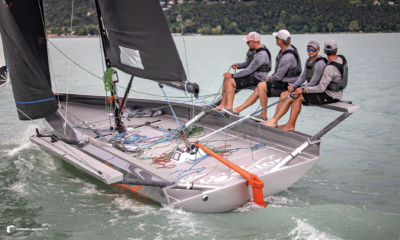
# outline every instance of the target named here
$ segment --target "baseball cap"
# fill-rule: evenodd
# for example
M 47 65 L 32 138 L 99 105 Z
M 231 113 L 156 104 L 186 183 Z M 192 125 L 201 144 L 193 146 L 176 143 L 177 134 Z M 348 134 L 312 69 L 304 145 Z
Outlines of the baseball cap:
M 336 41 L 332 39 L 327 39 L 329 40 L 326 40 L 324 44 L 324 48 L 329 51 L 329 50 L 333 50 L 337 49 L 337 45 Z
M 287 40 L 288 37 L 290 37 L 290 35 L 289 31 L 285 29 L 281 29 L 280 31 L 276 32 L 275 31 L 272 35 L 279 38 L 283 40 Z
M 317 49 L 321 47 L 320 46 L 318 42 L 319 41 L 314 40 L 310 40 L 307 45 L 308 46 L 309 46 L 313 47 Z
M 260 35 L 256 32 L 252 31 L 254 32 L 250 32 L 246 37 L 247 38 L 243 38 L 244 43 L 245 42 L 250 41 L 260 41 Z

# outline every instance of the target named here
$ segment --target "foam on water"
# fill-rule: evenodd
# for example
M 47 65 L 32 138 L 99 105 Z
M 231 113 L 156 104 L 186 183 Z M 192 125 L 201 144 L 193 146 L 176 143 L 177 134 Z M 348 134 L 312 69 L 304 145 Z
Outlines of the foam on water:
M 245 204 L 241 207 L 236 208 L 236 209 L 232 211 L 235 212 L 247 212 L 262 208 L 264 208 L 252 202 L 249 202 Z
M 34 166 L 31 161 L 28 161 L 24 159 L 19 156 L 18 159 L 13 162 L 14 163 L 16 167 L 19 171 L 18 175 L 22 177 L 23 179 L 26 175 L 26 173 L 32 171 L 34 168 Z M 34 163 L 34 160 L 33 161 Z
M 127 195 L 117 195 L 111 204 L 115 205 L 118 209 L 123 210 L 130 210 L 131 212 L 140 214 L 141 217 L 143 213 L 144 214 L 146 215 L 152 213 L 156 213 L 156 208 L 149 205 L 143 204 L 135 200 L 130 198 L 129 199 Z M 134 217 L 138 217 L 136 216 L 131 216 Z
M 307 223 L 307 219 L 302 219 L 304 220 L 292 218 L 296 222 L 297 226 L 289 232 L 288 236 L 296 240 L 304 240 L 302 239 L 309 240 L 340 240 L 343 238 L 336 237 L 326 233 L 320 231 L 314 228 L 314 227 Z
M 17 193 L 21 196 L 25 196 L 29 194 L 28 193 L 26 189 L 26 183 L 24 183 L 20 181 L 18 182 L 17 182 L 10 186 L 8 189 L 13 191 Z
M 29 148 L 32 144 L 31 142 L 27 143 L 23 143 L 19 146 L 8 151 L 7 154 L 7 155 L 12 156 L 16 155 L 16 154 L 25 149 Z

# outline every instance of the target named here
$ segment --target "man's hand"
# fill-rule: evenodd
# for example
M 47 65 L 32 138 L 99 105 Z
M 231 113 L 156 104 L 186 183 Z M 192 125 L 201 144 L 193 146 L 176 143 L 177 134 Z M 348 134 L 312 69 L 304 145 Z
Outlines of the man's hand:
M 234 69 L 237 69 L 239 67 L 238 63 L 235 63 L 230 66 Z
M 228 72 L 226 72 L 222 75 L 226 78 L 231 78 L 232 76 L 232 74 Z
M 302 94 L 302 92 L 301 88 L 297 88 L 294 93 L 294 95 L 295 97 L 301 94 Z
M 269 76 L 266 81 L 267 82 L 273 77 L 271 76 Z
M 288 86 L 289 84 L 288 89 L 289 90 L 287 91 L 292 92 L 293 88 L 292 84 L 289 83 Z

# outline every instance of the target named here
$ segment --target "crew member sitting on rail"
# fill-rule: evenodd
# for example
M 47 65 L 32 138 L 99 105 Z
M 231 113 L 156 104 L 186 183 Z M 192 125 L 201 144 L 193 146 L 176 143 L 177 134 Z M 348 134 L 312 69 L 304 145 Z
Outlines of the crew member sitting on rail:
M 295 90 L 294 96 L 300 95 L 297 99 L 288 98 L 283 102 L 273 118 L 263 124 L 273 127 L 276 127 L 278 120 L 288 111 L 291 104 L 292 104 L 291 114 L 288 123 L 278 127 L 281 129 L 287 131 L 294 130 L 298 115 L 300 114 L 302 104 L 306 106 L 309 105 L 318 105 L 332 103 L 336 102 L 342 99 L 343 91 L 347 85 L 348 77 L 348 69 L 347 62 L 344 56 L 340 55 L 336 55 L 337 51 L 337 44 L 335 40 L 331 39 L 324 42 L 324 51 L 328 59 L 328 63 L 323 72 L 322 77 L 317 85 L 312 87 L 300 87 Z
M 285 29 L 283 29 L 278 32 L 273 33 L 276 39 L 276 43 L 281 49 L 276 58 L 275 72 L 268 78 L 267 82 L 262 82 L 258 84 L 257 88 L 251 96 L 240 106 L 233 109 L 233 111 L 239 113 L 251 105 L 255 103 L 259 97 L 263 108 L 267 106 L 268 101 L 268 97 L 279 97 L 282 92 L 286 91 L 288 87 L 288 83 L 294 83 L 302 71 L 301 63 L 297 48 L 290 44 L 291 40 L 290 33 Z M 265 110 L 259 115 L 253 116 L 252 119 L 258 122 L 265 122 L 267 119 L 267 111 Z
M 242 89 L 250 87 L 255 86 L 259 83 L 267 80 L 269 71 L 271 70 L 271 60 L 270 62 L 271 55 L 269 51 L 265 46 L 261 44 L 260 39 L 260 35 L 256 32 L 250 32 L 247 37 L 242 40 L 247 43 L 249 49 L 246 55 L 246 62 L 240 63 L 236 63 L 232 64 L 232 69 L 245 69 L 237 73 L 233 74 L 228 72 L 224 73 L 224 80 L 222 92 L 222 100 L 219 106 L 214 109 L 220 111 L 222 110 L 227 113 L 233 115 L 239 115 L 233 112 L 232 108 L 235 94 L 235 87 L 237 90 Z
M 319 55 L 320 50 L 320 46 L 318 41 L 312 40 L 307 44 L 307 52 L 309 57 L 306 61 L 304 70 L 302 74 L 298 78 L 293 85 L 289 83 L 288 91 L 283 92 L 280 96 L 280 100 L 288 96 L 292 89 L 295 89 L 302 85 L 306 81 L 308 82 L 302 87 L 311 87 L 316 86 L 319 82 L 322 76 L 325 67 L 328 60 L 325 58 Z M 276 109 L 275 116 L 279 112 L 279 108 L 282 106 L 283 102 L 279 102 L 277 106 L 277 111 Z

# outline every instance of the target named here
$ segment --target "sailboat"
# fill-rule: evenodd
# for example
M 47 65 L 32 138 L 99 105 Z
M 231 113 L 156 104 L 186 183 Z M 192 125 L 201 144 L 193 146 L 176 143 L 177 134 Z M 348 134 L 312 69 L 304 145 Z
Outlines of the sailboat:
M 8 64 L 17 111 L 20 120 L 31 121 L 42 118 L 54 131 L 38 128 L 29 139 L 51 154 L 65 161 L 106 184 L 130 191 L 160 203 L 191 211 L 208 212 L 222 212 L 231 210 L 250 202 L 262 207 L 266 206 L 264 198 L 280 193 L 290 187 L 310 170 L 321 156 L 321 137 L 360 108 L 357 104 L 341 102 L 319 106 L 334 111 L 342 112 L 340 116 L 313 136 L 294 131 L 288 132 L 247 121 L 252 115 L 244 117 L 228 117 L 212 109 L 212 102 L 201 95 L 200 86 L 188 80 L 173 39 L 170 33 L 158 0 L 95 0 L 100 30 L 102 48 L 107 69 L 102 79 L 110 91 L 105 107 L 105 96 L 64 93 L 53 93 L 50 75 L 43 6 L 42 0 L 35 1 L 23 0 L 0 1 L 0 29 Z M 158 84 L 166 100 L 156 100 L 128 98 L 134 77 L 152 80 Z M 168 86 L 202 101 L 170 101 L 164 91 Z M 132 76 L 125 90 L 118 86 L 118 70 Z
M 7 68 L 4 54 L 2 42 L 1 37 L 0 35 L 0 86 L 5 84 L 6 82 L 7 84 L 7 78 L 8 80 L 7 73 Z

